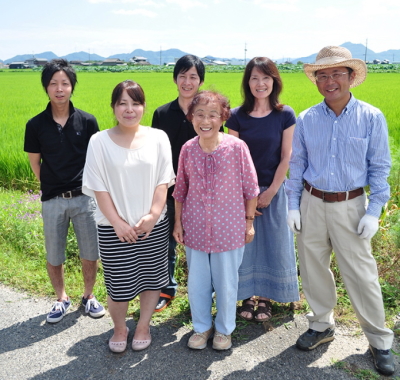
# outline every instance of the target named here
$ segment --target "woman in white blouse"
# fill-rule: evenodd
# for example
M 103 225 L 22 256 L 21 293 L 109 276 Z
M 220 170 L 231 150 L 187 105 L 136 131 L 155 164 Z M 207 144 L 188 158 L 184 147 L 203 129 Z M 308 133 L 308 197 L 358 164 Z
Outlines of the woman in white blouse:
M 145 98 L 142 88 L 135 82 L 128 80 L 118 84 L 113 91 L 111 104 L 117 123 L 115 127 L 98 133 L 90 139 L 83 179 L 83 192 L 96 198 L 97 203 L 96 220 L 98 227 L 99 245 L 108 297 L 108 308 L 114 323 L 114 334 L 109 341 L 109 349 L 114 352 L 122 352 L 126 349 L 129 332 L 125 319 L 129 302 L 140 293 L 140 316 L 132 342 L 132 350 L 141 350 L 146 348 L 151 344 L 150 321 L 160 295 L 160 289 L 168 284 L 168 222 L 165 216 L 167 188 L 174 183 L 170 143 L 165 132 L 140 125 L 145 105 Z

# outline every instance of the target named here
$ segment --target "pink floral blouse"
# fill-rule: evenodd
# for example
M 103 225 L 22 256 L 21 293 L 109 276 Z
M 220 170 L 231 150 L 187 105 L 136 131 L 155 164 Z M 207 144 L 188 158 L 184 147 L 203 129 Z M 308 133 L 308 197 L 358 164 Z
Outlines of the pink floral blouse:
M 199 136 L 189 140 L 182 148 L 180 155 L 175 187 L 173 196 L 178 202 L 183 203 L 182 212 L 182 221 L 185 245 L 193 249 L 209 253 L 224 252 L 242 247 L 245 243 L 245 201 L 255 198 L 259 193 L 256 171 L 247 146 L 242 140 L 224 133 L 223 139 L 215 151 L 206 154 L 199 145 Z

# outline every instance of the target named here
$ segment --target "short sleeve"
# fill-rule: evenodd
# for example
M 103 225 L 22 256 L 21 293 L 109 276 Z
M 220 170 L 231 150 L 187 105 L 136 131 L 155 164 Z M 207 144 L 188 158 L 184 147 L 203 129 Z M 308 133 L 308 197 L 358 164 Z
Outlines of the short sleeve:
M 239 108 L 236 108 L 232 110 L 230 118 L 226 121 L 225 126 L 229 129 L 233 130 L 237 132 L 240 132 L 240 122 L 239 122 L 237 113 L 239 112 Z
M 242 166 L 241 170 L 242 174 L 243 192 L 245 199 L 249 200 L 257 197 L 259 193 L 259 189 L 257 175 L 255 167 L 249 150 L 245 142 L 240 139 L 241 161 Z
M 41 149 L 40 144 L 37 133 L 37 131 L 30 119 L 26 125 L 24 143 L 24 151 L 30 153 L 41 153 Z
M 175 186 L 174 191 L 172 195 L 176 201 L 182 203 L 185 201 L 188 191 L 188 177 L 186 171 L 187 143 L 182 147 L 179 159 L 178 168 Z
M 156 186 L 167 183 L 169 187 L 173 186 L 175 182 L 175 174 L 173 169 L 172 160 L 172 152 L 170 143 L 169 139 L 167 135 L 164 131 L 155 129 L 154 131 L 157 132 L 158 138 L 158 177 Z
M 83 174 L 82 185 L 82 192 L 88 196 L 95 197 L 94 191 L 103 191 L 108 192 L 108 190 L 103 179 L 101 168 L 102 167 L 103 159 L 99 142 L 98 136 L 93 135 L 89 142 Z
M 294 110 L 290 107 L 288 106 L 284 106 L 284 108 L 283 112 L 285 113 L 284 124 L 284 130 L 290 127 L 295 124 L 296 124 L 296 118 Z

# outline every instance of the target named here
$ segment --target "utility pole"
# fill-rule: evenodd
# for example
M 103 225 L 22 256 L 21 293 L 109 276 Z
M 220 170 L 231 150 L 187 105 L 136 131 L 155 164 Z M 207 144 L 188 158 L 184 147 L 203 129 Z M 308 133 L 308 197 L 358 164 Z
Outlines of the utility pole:
M 365 55 L 365 57 L 364 61 L 367 62 L 367 49 L 368 39 L 366 39 Z
M 246 56 L 247 48 L 247 44 L 245 41 L 244 56 L 244 64 L 246 67 Z
M 89 51 L 89 64 L 90 62 L 90 48 L 88 49 Z
M 162 48 L 160 45 L 160 65 L 161 67 L 162 58 L 161 60 L 162 54 L 161 56 Z

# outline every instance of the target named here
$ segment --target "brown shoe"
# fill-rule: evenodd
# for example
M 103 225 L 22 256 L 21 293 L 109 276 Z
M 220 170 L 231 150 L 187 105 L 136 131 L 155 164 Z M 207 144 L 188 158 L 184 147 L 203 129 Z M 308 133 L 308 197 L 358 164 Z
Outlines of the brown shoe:
M 211 336 L 213 332 L 213 327 L 210 328 L 210 329 L 202 333 L 197 333 L 195 332 L 190 338 L 188 342 L 188 347 L 192 349 L 203 349 L 207 346 L 207 342 L 208 340 Z
M 216 350 L 227 350 L 231 348 L 232 344 L 231 339 L 231 335 L 225 335 L 216 331 L 214 335 L 212 348 Z

